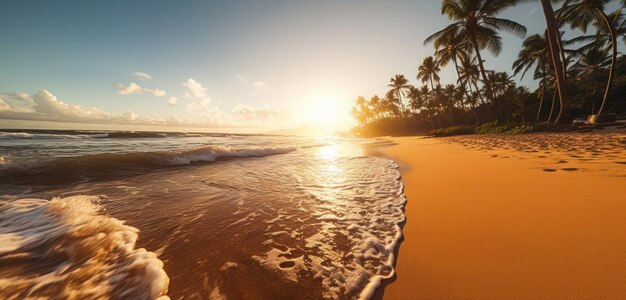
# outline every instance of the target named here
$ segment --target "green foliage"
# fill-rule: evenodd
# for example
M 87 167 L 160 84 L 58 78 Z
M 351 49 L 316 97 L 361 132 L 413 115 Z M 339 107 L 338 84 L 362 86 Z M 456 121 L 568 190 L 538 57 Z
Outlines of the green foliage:
M 475 132 L 476 126 L 472 125 L 467 125 L 463 126 L 454 126 L 432 130 L 428 135 L 430 136 L 439 137 L 449 136 L 460 135 L 474 134 Z
M 551 124 L 546 122 L 542 123 L 530 124 L 526 124 L 514 122 L 500 123 L 496 121 L 494 122 L 486 123 L 482 124 L 475 129 L 475 133 L 480 134 L 522 134 L 535 132 L 546 131 L 552 128 Z

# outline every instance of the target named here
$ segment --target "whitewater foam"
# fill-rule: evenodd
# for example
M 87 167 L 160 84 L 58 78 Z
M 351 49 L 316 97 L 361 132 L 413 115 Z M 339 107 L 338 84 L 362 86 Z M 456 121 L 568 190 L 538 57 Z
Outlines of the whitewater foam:
M 25 299 L 54 298 L 77 299 L 115 298 L 122 299 L 169 299 L 166 295 L 169 279 L 163 268 L 163 262 L 158 259 L 155 254 L 144 249 L 135 249 L 135 244 L 138 237 L 138 229 L 124 224 L 119 220 L 100 214 L 100 198 L 92 196 L 74 196 L 66 198 L 56 198 L 49 201 L 42 199 L 23 199 L 0 202 L 0 266 L 0 287 L 3 297 Z

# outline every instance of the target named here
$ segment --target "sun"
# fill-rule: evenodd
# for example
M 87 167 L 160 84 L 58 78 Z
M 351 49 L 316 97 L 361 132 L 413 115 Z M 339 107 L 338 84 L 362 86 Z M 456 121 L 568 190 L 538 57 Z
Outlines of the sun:
M 318 100 L 311 103 L 309 110 L 305 112 L 308 116 L 309 121 L 319 125 L 331 127 L 331 126 L 336 125 L 337 119 L 337 102 L 329 98 L 322 98 Z

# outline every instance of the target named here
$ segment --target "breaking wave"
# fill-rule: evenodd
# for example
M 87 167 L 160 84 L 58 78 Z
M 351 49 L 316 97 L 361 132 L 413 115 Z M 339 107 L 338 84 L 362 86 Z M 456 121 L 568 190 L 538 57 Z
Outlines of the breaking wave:
M 122 221 L 100 214 L 99 198 L 92 196 L 74 196 L 66 198 L 56 198 L 49 201 L 41 199 L 23 199 L 0 202 L 0 266 L 0 288 L 3 296 L 12 299 L 46 298 L 87 299 L 115 298 L 122 299 L 170 299 L 166 296 L 169 279 L 163 268 L 163 262 L 157 258 L 156 254 L 143 249 L 134 249 L 138 236 L 138 229 L 124 224 Z
M 6 178 L 8 182 L 22 184 L 54 184 L 78 181 L 103 177 L 108 178 L 118 175 L 127 175 L 136 172 L 142 172 L 150 168 L 181 165 L 187 165 L 197 162 L 212 162 L 220 160 L 249 157 L 260 157 L 287 153 L 297 150 L 297 148 L 285 146 L 275 147 L 247 147 L 237 148 L 226 146 L 208 146 L 189 150 L 176 150 L 155 152 L 109 153 L 69 157 L 59 157 L 36 162 L 26 161 L 16 161 L 3 157 L 0 164 L 0 176 Z

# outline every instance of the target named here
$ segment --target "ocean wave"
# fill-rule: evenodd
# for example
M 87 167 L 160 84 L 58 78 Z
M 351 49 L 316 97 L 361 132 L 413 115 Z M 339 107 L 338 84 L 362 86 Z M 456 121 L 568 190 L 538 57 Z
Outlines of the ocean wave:
M 110 178 L 116 175 L 138 173 L 143 172 L 151 168 L 181 165 L 187 165 L 198 162 L 212 162 L 220 160 L 249 157 L 260 157 L 288 153 L 298 149 L 294 147 L 288 146 L 264 147 L 249 146 L 240 148 L 224 146 L 208 146 L 189 150 L 176 150 L 156 152 L 112 153 L 98 154 L 70 157 L 59 157 L 37 162 L 3 158 L 3 162 L 0 166 L 0 177 L 6 178 L 5 183 L 27 184 L 31 185 L 42 184 L 54 184 L 86 180 L 101 177 Z
M 122 221 L 100 214 L 99 198 L 92 196 L 74 196 L 66 198 L 56 198 L 49 201 L 42 199 L 23 199 L 0 202 L 0 266 L 0 294 L 3 298 L 14 299 L 56 298 L 71 299 L 93 299 L 108 298 L 131 299 L 169 299 L 166 295 L 169 279 L 163 268 L 163 263 L 155 254 L 144 249 L 134 249 L 138 236 L 138 229 L 124 224 Z
M 237 135 L 218 133 L 195 133 L 173 132 L 159 132 L 137 131 L 113 131 L 109 132 L 105 131 L 84 131 L 62 130 L 31 130 L 27 131 L 0 131 L 0 140 L 36 140 L 41 139 L 45 140 L 50 139 L 134 139 L 157 138 L 186 137 L 233 137 Z
M 0 132 L 0 140 L 23 140 L 52 139 L 84 139 L 101 137 L 105 137 L 107 134 L 68 134 L 46 133 L 40 133 L 18 132 Z

